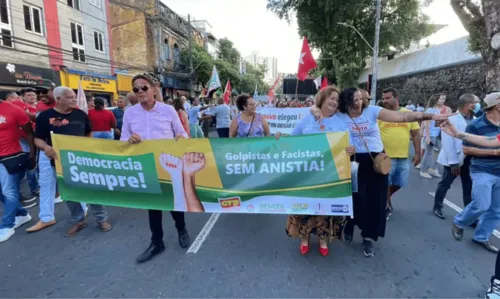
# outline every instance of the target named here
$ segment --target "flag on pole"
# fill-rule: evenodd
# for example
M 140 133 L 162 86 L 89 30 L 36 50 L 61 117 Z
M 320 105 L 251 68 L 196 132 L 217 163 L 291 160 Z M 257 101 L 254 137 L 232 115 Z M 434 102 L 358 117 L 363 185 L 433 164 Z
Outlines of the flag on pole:
M 270 103 L 270 105 L 273 101 L 275 96 L 275 92 L 274 92 L 281 78 L 278 75 L 278 77 L 275 81 L 273 85 L 270 89 L 268 93 L 268 103 Z
M 327 87 L 328 87 L 329 83 L 328 85 L 328 80 L 326 76 L 323 76 L 323 79 L 321 85 L 321 90 Z
M 221 84 L 217 70 L 215 65 L 214 65 L 210 80 L 209 81 L 207 84 L 208 87 L 207 94 L 210 94 L 211 91 L 221 87 Z
M 315 85 L 317 90 L 321 90 L 320 89 L 322 83 L 321 80 L 322 76 L 317 77 L 314 81 L 313 81 Z
M 257 83 L 254 90 L 253 96 L 254 100 L 258 95 L 257 86 Z
M 224 102 L 225 104 L 229 104 L 231 95 L 231 86 L 229 78 L 228 80 L 225 88 L 224 97 L 223 95 Z
M 299 80 L 304 81 L 307 77 L 309 71 L 317 67 L 317 65 L 313 57 L 306 37 L 304 37 L 302 49 L 300 54 L 298 72 L 297 71 L 297 76 Z
M 82 85 L 81 81 L 80 80 L 77 95 L 77 106 L 83 111 L 88 114 L 88 107 L 86 98 Z

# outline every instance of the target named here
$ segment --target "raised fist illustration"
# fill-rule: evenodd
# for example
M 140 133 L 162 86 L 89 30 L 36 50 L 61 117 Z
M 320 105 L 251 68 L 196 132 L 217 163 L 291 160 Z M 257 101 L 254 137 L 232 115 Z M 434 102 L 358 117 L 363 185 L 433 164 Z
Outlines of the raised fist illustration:
M 170 154 L 168 154 L 162 153 L 159 158 L 162 168 L 169 173 L 172 177 L 181 175 L 182 174 L 183 166 L 183 160 Z
M 204 168 L 206 164 L 206 160 L 204 154 L 202 153 L 185 153 L 182 159 L 184 167 L 183 169 L 184 173 L 190 176 L 192 176 L 197 172 Z

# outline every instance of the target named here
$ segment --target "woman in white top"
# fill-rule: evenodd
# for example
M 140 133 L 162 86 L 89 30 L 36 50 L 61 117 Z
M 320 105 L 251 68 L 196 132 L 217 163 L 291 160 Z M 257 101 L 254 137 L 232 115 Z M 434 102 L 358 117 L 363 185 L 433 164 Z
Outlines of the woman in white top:
M 384 152 L 384 147 L 380 136 L 380 132 L 377 120 L 396 123 L 414 122 L 421 120 L 429 120 L 442 121 L 447 119 L 450 114 L 427 114 L 415 112 L 406 112 L 394 111 L 373 105 L 367 106 L 362 100 L 362 95 L 358 88 L 348 88 L 343 90 L 339 97 L 338 115 L 346 124 L 350 132 L 353 144 L 356 148 L 355 161 L 359 162 L 358 183 L 358 192 L 353 193 L 354 218 L 350 218 L 344 230 L 344 240 L 348 243 L 352 242 L 354 229 L 354 225 L 358 226 L 361 232 L 365 257 L 374 257 L 373 241 L 378 241 L 378 237 L 384 237 L 386 222 L 386 206 L 388 190 L 388 175 L 375 172 L 373 159 L 378 155 Z M 321 117 L 320 111 L 315 107 L 311 108 L 317 119 Z

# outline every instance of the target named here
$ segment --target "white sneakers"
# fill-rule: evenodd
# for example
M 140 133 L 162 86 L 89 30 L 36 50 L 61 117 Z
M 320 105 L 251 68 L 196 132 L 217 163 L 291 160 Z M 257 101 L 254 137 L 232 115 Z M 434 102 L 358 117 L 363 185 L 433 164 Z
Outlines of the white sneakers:
M 6 241 L 15 234 L 15 229 L 16 229 L 32 220 L 31 219 L 33 218 L 28 214 L 24 216 L 19 216 L 15 217 L 14 227 L 12 228 L 6 228 L 0 229 L 0 243 Z
M 441 176 L 438 170 L 436 169 L 432 169 L 432 168 L 427 171 L 429 172 L 426 172 L 420 171 L 420 176 L 428 179 L 432 179 L 432 176 L 439 178 L 441 178 Z
M 428 179 L 432 179 L 432 177 L 429 173 L 425 172 L 420 172 L 420 176 Z
M 8 239 L 14 235 L 15 231 L 13 228 L 2 228 L 4 229 L 0 229 L 0 243 L 3 242 L 7 241 Z
M 62 202 L 64 202 L 62 198 L 60 197 L 62 196 L 59 196 L 54 199 L 54 204 L 64 203 Z
M 32 216 L 31 218 L 30 214 L 25 215 L 27 216 L 17 216 L 15 219 L 15 221 L 13 229 L 16 229 L 32 220 Z
M 441 178 L 441 176 L 437 169 L 430 168 L 428 171 L 429 174 L 436 177 Z
M 491 280 L 491 285 L 486 294 L 485 298 L 488 299 L 500 299 L 500 280 L 496 279 L 494 278 L 496 277 L 492 277 Z

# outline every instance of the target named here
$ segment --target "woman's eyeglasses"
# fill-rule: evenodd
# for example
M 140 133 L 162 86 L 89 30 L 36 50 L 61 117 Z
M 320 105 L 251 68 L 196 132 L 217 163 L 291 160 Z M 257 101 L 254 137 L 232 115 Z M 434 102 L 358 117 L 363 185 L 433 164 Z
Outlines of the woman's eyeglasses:
M 134 93 L 138 93 L 141 90 L 145 92 L 147 92 L 149 88 L 149 86 L 145 85 L 143 86 L 141 86 L 133 87 L 133 91 Z

